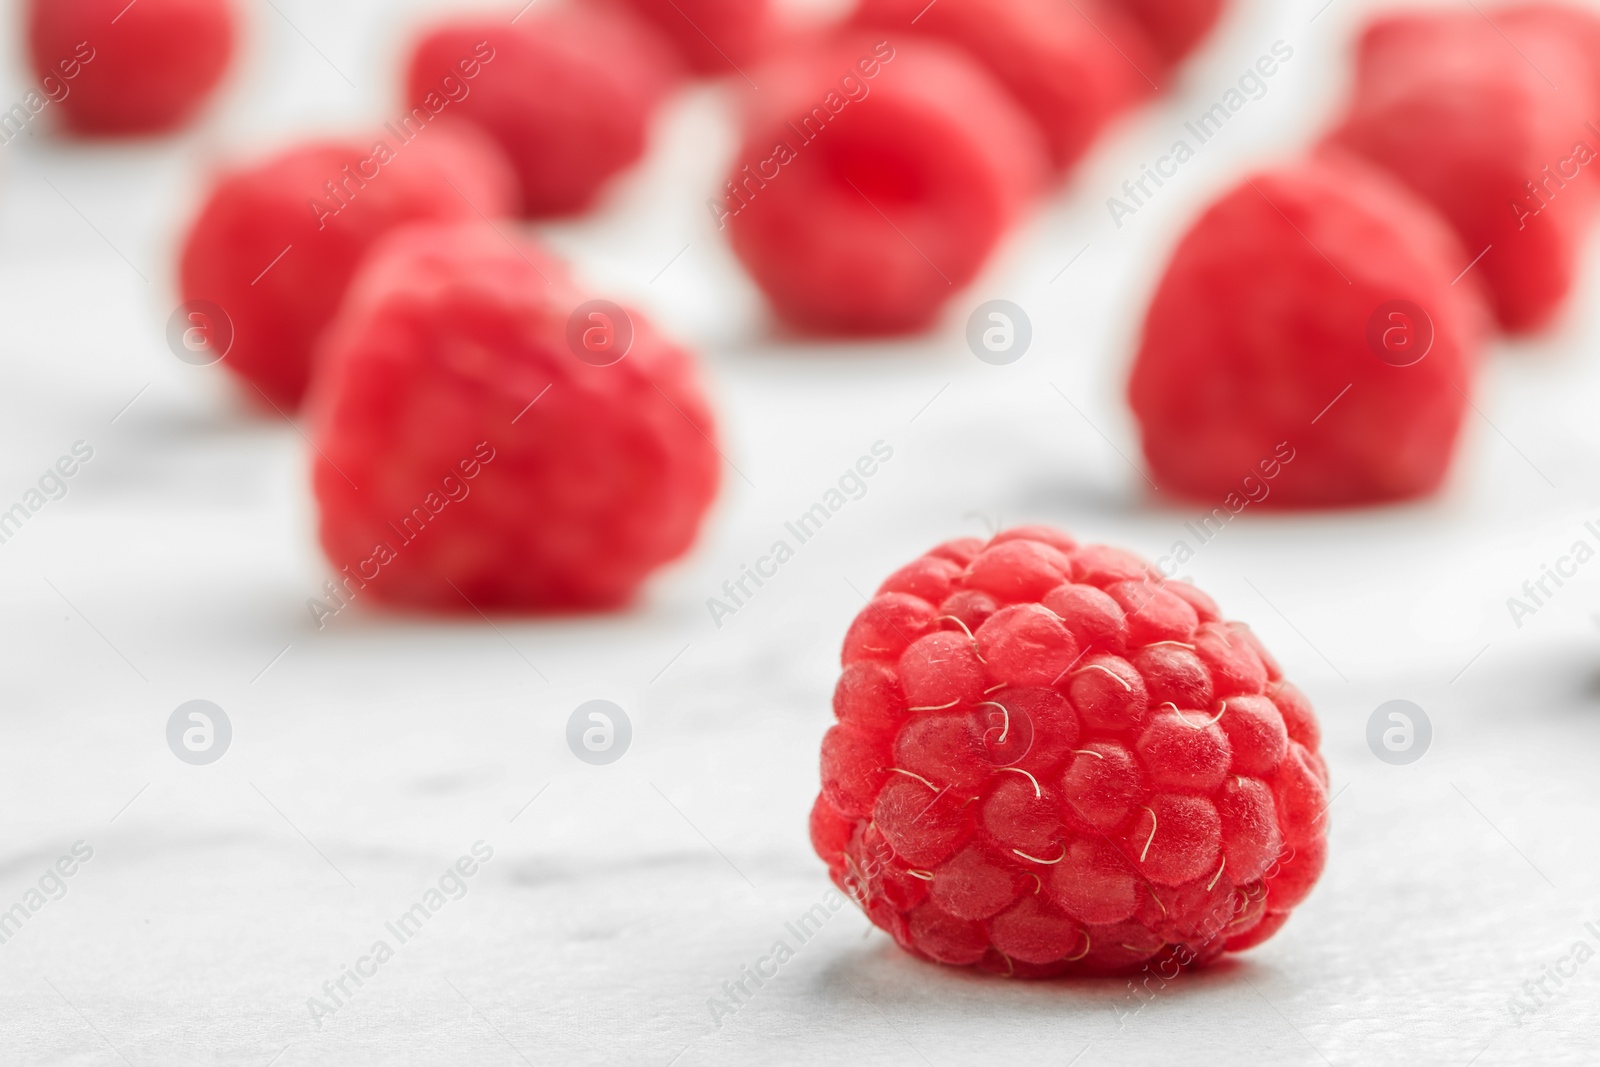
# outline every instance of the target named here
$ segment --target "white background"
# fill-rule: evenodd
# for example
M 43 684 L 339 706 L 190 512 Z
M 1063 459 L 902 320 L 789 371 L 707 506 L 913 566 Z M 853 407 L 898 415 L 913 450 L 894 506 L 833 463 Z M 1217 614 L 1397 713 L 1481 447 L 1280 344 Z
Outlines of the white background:
M 651 157 L 585 219 L 539 228 L 599 291 L 633 302 L 703 355 L 720 410 L 727 485 L 699 546 L 626 614 L 540 621 L 431 620 L 352 609 L 319 633 L 304 603 L 322 584 L 302 437 L 284 421 L 247 410 L 219 369 L 183 365 L 165 347 L 176 240 L 213 166 L 316 129 L 357 129 L 392 117 L 398 56 L 415 20 L 376 0 L 254 4 L 248 50 L 214 111 L 181 138 L 142 145 L 72 145 L 39 132 L 0 149 L 0 507 L 7 507 L 80 438 L 96 450 L 82 474 L 0 551 L 0 909 L 13 903 L 77 840 L 95 856 L 0 952 L 0 1062 L 57 1064 L 836 1063 L 1345 1063 L 1594 1062 L 1600 963 L 1589 962 L 1516 1027 L 1506 1002 L 1600 925 L 1598 560 L 1518 629 L 1504 603 L 1600 518 L 1600 370 L 1593 356 L 1600 263 L 1555 331 L 1533 343 L 1493 347 L 1451 486 L 1435 501 L 1325 515 L 1245 513 L 1184 569 L 1234 617 L 1249 621 L 1319 708 L 1336 796 L 1328 873 L 1280 935 L 1231 963 L 1181 978 L 1138 1014 L 1119 980 L 1018 984 L 916 962 L 847 909 L 733 1017 L 714 1027 L 706 1002 L 829 888 L 805 835 L 839 645 L 864 590 L 938 540 L 1036 520 L 1159 557 L 1209 505 L 1162 501 L 1145 484 L 1121 390 L 1142 307 L 1182 226 L 1248 164 L 1290 154 L 1316 137 L 1338 101 L 1361 1 L 1244 0 L 1163 99 L 1122 123 L 929 335 L 897 343 L 815 345 L 780 334 L 703 209 L 734 146 L 722 89 L 690 90 L 664 112 Z M 1149 208 L 1114 228 L 1104 201 L 1279 38 L 1295 56 Z M 716 629 L 704 603 L 880 438 L 895 458 L 745 609 Z M 478 839 L 495 859 L 337 1014 L 315 1027 L 305 1005 Z M 1009 368 L 978 363 L 961 340 L 967 313 L 991 296 L 1017 301 L 1034 318 L 1034 349 Z M 615 766 L 586 767 L 565 746 L 567 715 L 597 696 L 618 701 L 633 717 L 633 747 Z M 217 701 L 233 719 L 233 748 L 211 767 L 185 766 L 165 746 L 167 716 L 194 697 Z M 1366 747 L 1367 716 L 1396 697 L 1418 702 L 1433 720 L 1433 748 L 1414 766 L 1385 766 Z M 20 99 L 27 81 L 11 27 L 4 99 Z

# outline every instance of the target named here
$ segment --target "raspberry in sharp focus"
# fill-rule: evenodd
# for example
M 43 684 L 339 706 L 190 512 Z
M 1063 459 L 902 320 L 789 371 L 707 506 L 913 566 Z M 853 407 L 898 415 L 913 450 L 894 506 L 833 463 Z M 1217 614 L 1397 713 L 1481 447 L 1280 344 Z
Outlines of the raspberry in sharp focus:
M 943 0 L 931 7 L 923 0 L 864 0 L 853 18 L 859 25 L 883 31 L 898 41 L 906 27 L 969 51 L 1010 91 L 1044 133 L 1055 168 L 1061 172 L 1073 164 L 1114 115 L 1151 93 L 1163 74 L 1161 62 L 1151 53 L 1144 37 L 1119 11 L 1090 3 L 1068 8 L 1052 0 Z
M 131 135 L 163 132 L 183 124 L 201 108 L 224 74 L 232 56 L 236 32 L 236 14 L 232 0 L 144 0 L 133 6 L 125 0 L 34 0 L 29 5 L 29 53 L 43 92 L 60 107 L 67 128 L 88 135 Z
M 1308 894 L 1326 859 L 1327 780 L 1309 707 L 1244 627 L 1220 620 L 1209 598 L 1124 552 L 1078 545 L 1057 531 L 1031 527 L 1002 533 L 986 546 L 955 542 L 935 549 L 887 581 L 850 630 L 898 639 L 847 641 L 835 707 L 839 720 L 822 741 L 822 789 L 811 814 L 811 839 L 835 883 L 902 946 L 922 958 L 1024 977 L 1128 971 L 1162 959 L 1193 966 L 1264 941 Z M 903 589 L 907 575 L 945 573 L 955 558 L 968 562 L 929 591 L 944 598 L 979 588 L 1001 606 L 976 630 Z M 1170 623 L 1162 633 L 1144 632 L 1132 620 L 1165 595 L 1201 610 L 1159 609 Z M 1093 611 L 1055 615 L 1052 603 L 1077 609 L 1087 588 L 1106 595 Z M 1200 680 L 1175 688 L 1172 664 L 1191 664 Z
M 1168 64 L 1175 64 L 1189 54 L 1214 27 L 1226 6 L 1226 0 L 1109 0 L 1109 5 L 1125 12 L 1142 30 L 1162 60 Z
M 593 8 L 573 7 L 531 12 L 513 23 L 503 18 L 458 17 L 437 25 L 416 41 L 406 68 L 406 105 L 450 122 L 468 120 L 492 135 L 512 163 L 520 181 L 522 213 L 533 217 L 577 212 L 590 205 L 607 181 L 640 159 L 646 147 L 650 122 L 659 103 L 678 76 L 677 61 L 661 36 L 626 8 L 607 6 Z
M 1041 181 L 1046 164 L 1041 136 L 1011 96 L 971 57 L 942 42 L 915 37 L 890 41 L 859 33 L 784 56 L 760 70 L 734 172 L 712 210 L 729 231 L 734 250 L 781 315 L 806 330 L 843 333 L 905 332 L 927 326 L 949 298 L 972 279 Z
M 1507 331 L 1533 331 L 1547 324 L 1572 287 L 1586 223 L 1593 217 L 1600 186 L 1588 173 L 1600 147 L 1586 123 L 1596 95 L 1596 71 L 1579 35 L 1536 30 L 1527 23 L 1508 25 L 1521 47 L 1478 12 L 1403 14 L 1375 21 L 1362 36 L 1354 96 L 1331 141 L 1388 169 L 1443 215 L 1458 232 L 1469 258 L 1483 256 L 1471 270 L 1485 280 L 1497 318 Z
M 1288 506 L 1336 506 L 1409 498 L 1432 492 L 1445 478 L 1476 373 L 1484 312 L 1468 276 L 1451 285 L 1468 260 L 1435 213 L 1377 168 L 1330 153 L 1249 178 L 1210 207 L 1179 243 L 1148 311 L 1129 389 L 1154 481 L 1161 489 L 1237 510 L 1233 499 Z
M 316 339 L 335 313 L 350 279 L 370 246 L 392 227 L 414 221 L 451 221 L 507 215 L 514 201 L 514 177 L 493 143 L 476 130 L 437 130 L 405 143 L 388 131 L 364 147 L 359 141 L 307 143 L 226 174 L 217 181 L 188 232 L 181 254 L 180 285 L 185 301 L 208 301 L 220 306 L 232 322 L 233 340 L 222 364 L 261 391 L 270 403 L 286 411 L 299 406 L 310 380 Z
M 406 226 L 373 251 L 324 341 L 310 407 L 316 449 L 314 479 L 323 549 L 354 596 L 440 611 L 606 609 L 626 603 L 649 574 L 688 549 L 716 492 L 720 473 L 713 421 L 693 360 L 634 314 L 608 324 L 615 337 L 631 329 L 631 343 L 619 360 L 603 366 L 579 358 L 569 346 L 569 322 L 585 300 L 558 263 L 535 246 L 486 224 Z

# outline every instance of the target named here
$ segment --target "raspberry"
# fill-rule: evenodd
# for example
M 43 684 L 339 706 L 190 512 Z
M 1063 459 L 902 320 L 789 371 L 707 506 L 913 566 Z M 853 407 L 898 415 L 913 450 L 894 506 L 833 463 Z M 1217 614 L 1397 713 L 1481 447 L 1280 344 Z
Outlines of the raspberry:
M 1045 166 L 1040 136 L 1014 101 L 976 61 L 945 44 L 927 39 L 886 40 L 849 35 L 837 41 L 796 51 L 757 74 L 744 140 L 724 198 L 711 206 L 720 223 L 729 229 L 734 250 L 782 316 L 803 328 L 824 332 L 871 333 L 910 331 L 927 325 L 953 293 L 972 279 L 1039 183 Z
M 122 0 L 34 0 L 29 5 L 29 52 L 43 91 L 59 104 L 67 128 L 86 135 L 131 135 L 163 132 L 183 124 L 199 110 L 221 79 L 233 54 L 237 18 L 231 0 L 144 0 L 133 6 Z
M 711 414 L 690 355 L 664 340 L 641 317 L 631 316 L 632 342 L 621 360 L 603 367 L 578 359 L 568 347 L 569 318 L 584 300 L 556 263 L 534 246 L 485 224 L 407 226 L 373 252 L 325 339 L 312 406 L 316 455 L 314 478 L 322 544 L 352 595 L 446 611 L 606 609 L 626 603 L 649 573 L 688 549 L 715 494 L 720 474 Z
M 1119 11 L 1091 4 L 1071 8 L 1050 0 L 943 0 L 931 7 L 923 0 L 865 0 L 854 16 L 858 25 L 889 31 L 914 30 L 971 52 L 1013 95 L 1044 133 L 1055 169 L 1063 172 L 1083 154 L 1101 128 L 1116 114 L 1152 92 L 1162 69 L 1142 34 Z
M 811 841 L 836 884 L 903 947 L 925 959 L 1023 977 L 1128 971 L 1163 960 L 1194 966 L 1265 941 L 1308 894 L 1326 859 L 1327 780 L 1310 708 L 1244 627 L 1221 621 L 1210 598 L 1119 549 L 1078 545 L 1058 531 L 1031 526 L 1001 534 L 988 543 L 953 542 L 896 571 L 857 618 L 850 635 L 893 631 L 889 619 L 916 620 L 916 633 L 879 644 L 847 639 L 834 705 L 838 720 L 822 741 L 822 791 L 811 813 Z M 1130 603 L 1183 603 L 1195 621 L 1184 640 L 1140 634 L 1112 586 Z M 976 633 L 907 586 L 948 601 L 976 584 L 999 605 Z M 1048 570 L 1057 584 L 1041 591 L 1041 576 Z
M 438 130 L 408 144 L 389 134 L 366 148 L 355 142 L 305 144 L 220 177 L 190 228 L 181 253 L 180 284 L 185 301 L 206 300 L 220 306 L 233 322 L 233 342 L 222 364 L 245 379 L 282 410 L 299 406 L 310 380 L 315 341 L 336 311 L 347 284 L 370 246 L 388 230 L 407 221 L 456 220 L 507 214 L 513 201 L 513 179 L 504 160 L 481 133 Z
M 689 68 L 701 74 L 729 74 L 757 60 L 775 35 L 772 0 L 625 0 L 631 7 L 663 32 Z
M 652 115 L 676 75 L 675 60 L 659 36 L 624 8 L 562 8 L 530 14 L 512 24 L 502 18 L 460 17 L 438 24 L 415 43 L 407 66 L 405 99 L 424 116 L 433 111 L 449 122 L 468 120 L 490 133 L 511 161 L 520 181 L 522 213 L 537 216 L 571 213 L 588 207 L 608 180 L 636 162 L 644 154 Z
M 1467 280 L 1451 285 L 1469 260 L 1431 211 L 1375 168 L 1329 154 L 1248 178 L 1209 209 L 1179 243 L 1149 309 L 1129 392 L 1155 482 L 1163 489 L 1209 502 L 1234 514 L 1251 505 L 1344 505 L 1416 497 L 1435 490 L 1446 475 L 1478 364 L 1481 312 Z M 1393 355 L 1390 322 L 1415 347 L 1431 342 L 1419 360 L 1403 346 Z M 1171 625 L 1153 614 L 1144 625 Z
M 1159 57 L 1167 64 L 1176 63 L 1188 54 L 1213 28 L 1226 6 L 1226 0 L 1111 0 L 1111 5 L 1124 11 L 1145 34 Z
M 1578 38 L 1556 32 L 1517 32 L 1527 50 L 1519 49 L 1479 13 L 1398 15 L 1372 23 L 1361 40 L 1355 96 L 1332 141 L 1385 167 L 1442 213 L 1459 234 L 1469 257 L 1484 254 L 1473 270 L 1485 279 L 1498 320 L 1509 331 L 1533 331 L 1549 322 L 1572 286 L 1585 223 L 1592 217 L 1600 184 L 1579 174 L 1600 148 L 1586 127 L 1587 107 L 1597 101 L 1596 74 Z

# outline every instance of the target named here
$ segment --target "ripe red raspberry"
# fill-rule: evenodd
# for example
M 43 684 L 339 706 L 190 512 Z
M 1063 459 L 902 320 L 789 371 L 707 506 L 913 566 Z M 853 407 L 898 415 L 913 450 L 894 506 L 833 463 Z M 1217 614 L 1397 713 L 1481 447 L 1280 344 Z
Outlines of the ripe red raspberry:
M 951 296 L 972 279 L 1040 182 L 1046 164 L 1040 135 L 1006 91 L 968 55 L 935 40 L 851 35 L 790 54 L 760 71 L 741 150 L 723 198 L 712 205 L 719 222 L 730 229 L 733 248 L 782 316 L 805 329 L 842 333 L 907 332 L 927 325 Z
M 207 300 L 221 307 L 233 322 L 233 342 L 222 364 L 254 385 L 271 403 L 285 410 L 298 406 L 310 380 L 313 345 L 335 313 L 346 286 L 369 247 L 390 228 L 412 221 L 456 220 L 508 214 L 515 202 L 514 179 L 497 149 L 478 132 L 438 129 L 407 143 L 387 129 L 374 144 L 320 142 L 300 146 L 221 176 L 188 232 L 181 255 L 180 286 L 186 301 Z
M 1270 505 L 1331 506 L 1410 498 L 1434 491 L 1446 475 L 1478 364 L 1483 311 L 1469 277 L 1451 285 L 1468 260 L 1437 216 L 1386 175 L 1358 161 L 1327 155 L 1251 177 L 1213 204 L 1179 243 L 1149 309 L 1129 388 L 1154 481 L 1160 488 L 1239 511 L 1245 498 Z
M 854 18 L 860 26 L 894 32 L 894 41 L 908 28 L 968 50 L 1012 93 L 1045 135 L 1054 167 L 1060 172 L 1071 166 L 1089 146 L 1098 132 L 1119 112 L 1153 92 L 1163 66 L 1137 28 L 1119 11 L 1087 1 L 1073 8 L 1051 0 L 942 0 L 930 8 L 924 0 L 864 0 Z
M 41 89 L 58 102 L 68 129 L 88 135 L 123 135 L 162 132 L 183 124 L 202 106 L 225 72 L 234 48 L 236 14 L 231 0 L 143 0 L 131 5 L 125 0 L 34 0 L 29 5 L 29 52 Z
M 1189 54 L 1212 30 L 1226 6 L 1226 0 L 1110 0 L 1112 5 L 1124 11 L 1143 31 L 1162 60 L 1168 64 L 1175 64 Z
M 470 120 L 493 136 L 512 163 L 520 179 L 522 213 L 532 216 L 572 213 L 588 207 L 608 180 L 636 162 L 645 150 L 651 117 L 676 75 L 676 61 L 662 38 L 623 7 L 534 9 L 514 23 L 500 17 L 464 16 L 441 23 L 418 39 L 407 65 L 405 96 L 409 106 L 451 121 Z
M 1119 549 L 1077 545 L 1055 529 L 1023 526 L 984 543 L 973 538 L 943 544 L 889 578 L 849 629 L 834 706 L 838 721 L 822 741 L 822 792 L 811 814 L 812 841 L 835 882 L 904 947 L 922 958 L 1025 977 L 1124 971 L 1161 959 L 1196 965 L 1265 940 L 1308 893 L 1324 863 L 1328 778 L 1311 709 L 1246 626 L 1223 621 L 1210 598 Z
M 1586 223 L 1592 218 L 1600 185 L 1581 171 L 1600 154 L 1600 142 L 1585 125 L 1588 107 L 1597 101 L 1595 74 L 1579 38 L 1567 35 L 1519 33 L 1527 47 L 1520 48 L 1477 12 L 1407 14 L 1377 20 L 1362 36 L 1354 98 L 1333 141 L 1387 168 L 1442 213 L 1457 231 L 1470 257 L 1484 254 L 1473 270 L 1486 281 L 1497 318 L 1508 331 L 1535 331 L 1550 320 L 1571 288 Z
M 443 611 L 606 609 L 625 603 L 651 571 L 682 554 L 692 542 L 720 480 L 712 417 L 693 360 L 636 316 L 610 323 L 622 359 L 604 367 L 579 358 L 569 343 L 569 321 L 585 300 L 560 265 L 525 239 L 508 238 L 487 225 L 405 227 L 372 252 L 325 340 L 312 405 L 316 449 L 314 481 L 323 547 L 351 595 Z
M 777 32 L 771 0 L 625 0 L 630 6 L 665 34 L 690 69 L 700 74 L 730 74 L 758 60 L 763 50 L 772 43 Z

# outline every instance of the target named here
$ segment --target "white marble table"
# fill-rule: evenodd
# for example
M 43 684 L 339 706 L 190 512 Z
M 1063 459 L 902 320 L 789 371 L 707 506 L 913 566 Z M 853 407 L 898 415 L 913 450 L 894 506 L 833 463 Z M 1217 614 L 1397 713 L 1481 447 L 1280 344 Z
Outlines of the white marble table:
M 1142 1009 L 1118 981 L 1024 985 L 918 964 L 846 909 L 801 946 L 786 931 L 829 887 L 804 835 L 839 644 L 862 590 L 931 542 L 1004 523 L 1047 521 L 1157 557 L 1205 507 L 1152 500 L 1126 457 L 1136 453 L 1119 390 L 1140 305 L 1177 230 L 1242 163 L 1287 152 L 1310 138 L 1331 103 L 1362 2 L 1246 2 L 1167 100 L 1118 129 L 932 336 L 896 344 L 817 347 L 774 336 L 699 204 L 730 149 L 723 100 L 703 90 L 673 105 L 648 165 L 619 186 L 595 218 L 540 229 L 597 284 L 638 304 L 706 353 L 730 460 L 725 494 L 696 553 L 657 581 L 637 610 L 609 618 L 483 624 L 347 612 L 318 632 L 304 604 L 321 584 L 302 440 L 289 424 L 245 412 L 218 373 L 174 360 L 161 334 L 172 305 L 172 237 L 210 164 L 312 127 L 380 120 L 406 18 L 379 4 L 276 0 L 253 13 L 261 39 L 216 115 L 177 142 L 85 149 L 29 138 L 0 149 L 0 505 L 7 506 L 80 439 L 95 450 L 69 487 L 0 548 L 0 910 L 62 885 L 0 948 L 0 1063 L 86 1065 L 956 1063 L 1150 1064 L 1253 1061 L 1296 1064 L 1594 1062 L 1600 963 L 1576 962 L 1575 942 L 1599 949 L 1600 563 L 1590 565 L 1518 628 L 1504 603 L 1600 518 L 1600 367 L 1594 359 L 1599 263 L 1567 322 L 1539 344 L 1496 348 L 1450 491 L 1425 505 L 1326 516 L 1247 514 L 1199 551 L 1186 572 L 1257 629 L 1320 709 L 1336 793 L 1328 874 L 1281 935 L 1231 964 L 1181 978 Z M 1276 38 L 1293 42 L 1295 61 L 1145 210 L 1115 229 L 1103 201 Z M 715 627 L 704 602 L 878 439 L 896 450 L 880 475 L 735 616 Z M 1009 368 L 979 364 L 960 340 L 966 309 L 995 295 L 1029 309 L 1035 348 Z M 1367 716 L 1388 699 L 1412 699 L 1432 718 L 1433 746 L 1417 764 L 1388 767 L 1366 748 Z M 567 716 L 589 699 L 615 700 L 632 718 L 632 747 L 612 766 L 586 766 L 566 746 Z M 164 741 L 168 715 L 192 698 L 216 702 L 234 726 L 229 752 L 209 767 L 180 763 Z M 714 1021 L 707 1003 L 783 937 L 796 954 L 732 1016 Z M 402 944 L 388 929 L 444 877 L 452 898 Z M 315 1020 L 307 1004 L 357 964 L 369 975 Z M 477 844 L 493 856 L 459 881 L 445 873 Z M 1545 995 L 1514 1020 L 1507 1002 L 1543 978 Z M 80 857 L 60 883 L 46 873 L 79 842 Z

